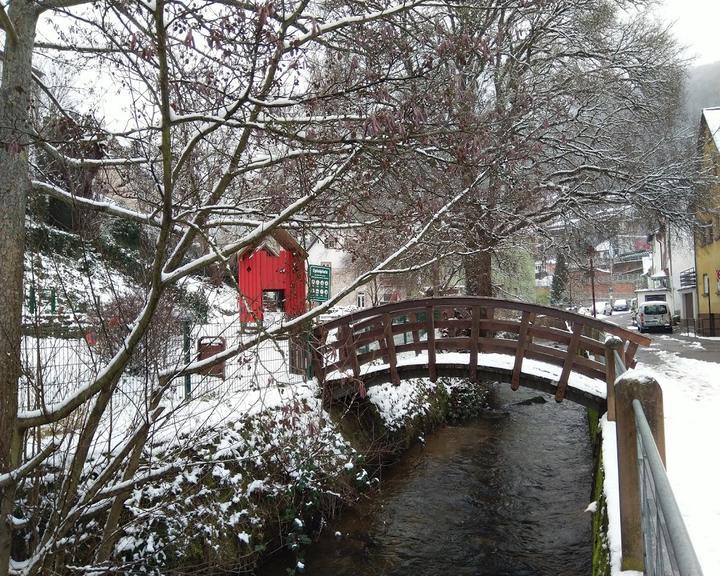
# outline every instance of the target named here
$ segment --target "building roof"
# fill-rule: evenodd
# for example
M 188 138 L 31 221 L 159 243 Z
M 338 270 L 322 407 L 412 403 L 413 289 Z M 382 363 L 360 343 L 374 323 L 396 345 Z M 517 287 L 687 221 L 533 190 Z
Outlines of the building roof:
M 266 235 L 276 242 L 281 247 L 289 252 L 294 252 L 303 258 L 307 258 L 307 253 L 300 244 L 296 241 L 294 237 L 285 230 L 279 228 L 275 228 Z M 273 244 L 264 239 L 256 243 L 247 247 L 239 253 L 241 256 L 261 248 L 267 243 L 269 248 Z M 274 254 L 277 251 L 271 248 L 271 250 Z
M 709 108 L 704 108 L 702 112 L 702 117 L 703 117 L 717 149 L 720 150 L 720 107 L 713 107 Z

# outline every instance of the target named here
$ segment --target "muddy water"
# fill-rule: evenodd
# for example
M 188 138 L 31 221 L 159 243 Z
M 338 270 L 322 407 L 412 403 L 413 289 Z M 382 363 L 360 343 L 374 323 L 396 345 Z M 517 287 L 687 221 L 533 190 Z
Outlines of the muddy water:
M 348 576 L 434 576 L 438 575 L 577 576 L 591 573 L 591 517 L 584 510 L 590 500 L 592 477 L 592 452 L 584 409 L 570 403 L 555 404 L 554 400 L 516 404 L 539 396 L 537 392 L 510 392 L 505 384 L 491 395 L 491 405 L 503 411 L 459 427 L 445 427 L 427 438 L 424 446 L 416 447 L 383 474 L 380 492 L 354 510 L 346 511 L 339 520 L 327 528 L 319 541 L 304 550 L 305 574 Z M 261 573 L 267 576 L 284 574 L 290 559 L 271 564 Z

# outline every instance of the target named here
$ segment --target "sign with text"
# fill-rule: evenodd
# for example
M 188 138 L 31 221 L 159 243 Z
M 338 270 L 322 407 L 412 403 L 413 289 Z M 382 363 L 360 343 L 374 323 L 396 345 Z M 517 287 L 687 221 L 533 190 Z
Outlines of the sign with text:
M 320 303 L 326 301 L 330 298 L 331 276 L 331 269 L 329 266 L 313 265 L 309 265 L 309 289 L 308 300 Z

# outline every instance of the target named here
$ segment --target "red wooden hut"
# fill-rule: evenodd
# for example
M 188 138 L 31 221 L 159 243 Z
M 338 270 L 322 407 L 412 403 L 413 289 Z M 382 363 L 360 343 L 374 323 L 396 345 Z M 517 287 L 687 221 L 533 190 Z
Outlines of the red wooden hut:
M 290 318 L 306 312 L 306 281 L 305 264 L 307 253 L 287 231 L 275 229 L 257 245 L 249 247 L 238 254 L 238 271 L 240 322 L 245 323 L 257 323 L 263 320 L 265 311 L 282 312 Z

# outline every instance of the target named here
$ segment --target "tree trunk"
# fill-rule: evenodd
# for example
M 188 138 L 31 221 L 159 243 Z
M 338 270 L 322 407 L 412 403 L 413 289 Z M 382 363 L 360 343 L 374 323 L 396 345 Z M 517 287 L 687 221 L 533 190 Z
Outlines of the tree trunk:
M 492 287 L 491 254 L 489 251 L 482 251 L 463 257 L 463 263 L 465 278 L 465 291 L 468 296 L 480 296 L 493 297 Z
M 0 88 L 0 220 L 0 275 L 2 282 L 0 293 L 0 474 L 16 468 L 20 463 L 22 443 L 17 426 L 18 383 L 21 368 L 20 357 L 23 292 L 23 266 L 25 243 L 25 211 L 27 195 L 29 191 L 28 150 L 31 137 L 30 116 L 32 89 L 32 56 L 37 16 L 35 2 L 28 0 L 15 0 L 8 5 L 8 15 L 16 34 L 5 33 L 4 55 Z M 8 520 L 14 509 L 15 485 L 5 486 L 0 497 L 0 576 L 8 573 L 12 536 L 12 527 Z

